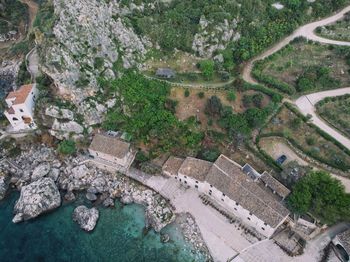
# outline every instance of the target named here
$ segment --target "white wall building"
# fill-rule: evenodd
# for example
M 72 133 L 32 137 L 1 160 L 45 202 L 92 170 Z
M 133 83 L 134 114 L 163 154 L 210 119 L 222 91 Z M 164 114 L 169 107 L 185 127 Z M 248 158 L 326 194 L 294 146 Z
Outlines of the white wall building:
M 180 159 L 171 156 L 163 166 L 163 173 L 178 180 L 184 185 L 196 189 L 200 192 L 205 194 L 240 219 L 245 224 L 252 227 L 261 234 L 270 238 L 275 231 L 287 218 L 289 214 L 289 210 L 285 208 L 281 201 L 283 197 L 273 193 L 270 187 L 267 186 L 258 179 L 254 179 L 243 171 L 243 167 L 222 155 L 213 163 L 193 158 Z M 273 183 L 280 183 L 277 180 Z
M 35 102 L 38 95 L 38 91 L 35 84 L 31 84 L 27 85 L 23 85 L 17 90 L 9 93 L 5 100 L 8 107 L 4 114 L 10 123 L 14 131 L 29 129 L 34 129 L 37 127 L 34 121 L 34 112 Z
M 128 170 L 133 161 L 135 157 L 135 153 L 131 149 L 130 144 L 115 137 L 102 134 L 96 134 L 94 137 L 92 142 L 89 148 L 89 154 L 98 161 L 99 159 L 101 163 L 104 161 L 114 166 L 122 172 Z

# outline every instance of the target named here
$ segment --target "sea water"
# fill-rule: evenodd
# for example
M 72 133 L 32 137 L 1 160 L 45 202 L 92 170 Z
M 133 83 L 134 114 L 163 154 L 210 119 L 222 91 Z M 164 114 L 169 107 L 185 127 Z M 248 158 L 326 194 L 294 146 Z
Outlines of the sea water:
M 76 262 L 83 261 L 114 261 L 118 262 L 131 261 L 139 262 L 154 261 L 204 261 L 203 256 L 193 250 L 192 246 L 185 241 L 178 226 L 174 224 L 167 226 L 162 232 L 170 235 L 171 240 L 167 243 L 161 243 L 160 235 L 151 230 L 145 234 L 144 230 L 145 222 L 144 207 L 134 204 L 123 206 L 116 200 L 116 208 L 98 207 L 100 214 L 98 223 L 93 232 L 89 233 L 83 231 L 72 219 L 72 214 L 75 207 L 81 204 L 92 205 L 82 198 L 70 204 L 65 204 L 52 212 L 31 220 L 17 224 L 12 223 L 14 205 L 19 193 L 13 193 L 0 203 L 0 262 L 15 261 L 72 261 Z

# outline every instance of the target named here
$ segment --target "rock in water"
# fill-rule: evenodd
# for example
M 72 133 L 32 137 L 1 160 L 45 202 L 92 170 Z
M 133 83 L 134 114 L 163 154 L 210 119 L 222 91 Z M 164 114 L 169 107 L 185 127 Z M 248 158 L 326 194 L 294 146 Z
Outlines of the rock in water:
M 18 199 L 14 208 L 15 217 L 13 218 L 13 222 L 15 223 L 34 218 L 38 216 L 43 213 L 47 212 L 56 208 L 61 205 L 61 199 L 60 194 L 54 182 L 51 178 L 42 178 L 28 185 L 22 187 L 19 200 Z
M 73 216 L 73 221 L 77 222 L 82 229 L 86 231 L 91 231 L 95 228 L 97 221 L 99 217 L 99 213 L 97 209 L 96 208 L 92 208 L 90 209 L 85 206 L 78 206 L 78 207 L 74 209 Z
M 97 200 L 97 196 L 94 194 L 89 192 L 87 193 L 86 194 L 86 198 L 91 201 L 96 201 Z

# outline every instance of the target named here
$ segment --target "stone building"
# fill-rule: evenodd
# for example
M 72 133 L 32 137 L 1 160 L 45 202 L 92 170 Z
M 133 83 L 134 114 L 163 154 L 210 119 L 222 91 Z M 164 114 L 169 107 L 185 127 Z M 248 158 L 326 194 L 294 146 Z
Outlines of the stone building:
M 4 114 L 10 123 L 13 131 L 18 131 L 28 129 L 35 129 L 36 125 L 34 121 L 34 112 L 35 102 L 38 95 L 38 91 L 35 84 L 22 85 L 18 90 L 9 93 L 5 100 L 8 108 L 4 113 Z
M 134 159 L 136 154 L 131 150 L 130 144 L 116 137 L 111 136 L 103 134 L 96 134 L 94 137 L 92 142 L 89 148 L 89 153 L 91 157 L 102 164 L 105 163 L 105 164 L 114 166 L 117 169 L 121 171 L 125 171 L 129 169 Z
M 163 166 L 163 173 L 176 179 L 186 186 L 193 188 L 206 195 L 240 219 L 245 224 L 252 227 L 261 234 L 267 237 L 271 237 L 275 231 L 289 216 L 289 211 L 281 202 L 290 191 L 266 172 L 261 175 L 250 166 L 244 168 L 222 154 L 214 163 L 209 162 L 189 157 L 185 159 L 170 157 Z M 263 181 L 261 177 L 265 177 Z

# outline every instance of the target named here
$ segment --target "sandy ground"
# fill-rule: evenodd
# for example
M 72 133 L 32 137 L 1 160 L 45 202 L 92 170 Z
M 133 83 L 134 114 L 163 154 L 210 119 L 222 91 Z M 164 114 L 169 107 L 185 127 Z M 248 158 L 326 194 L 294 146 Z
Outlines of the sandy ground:
M 265 151 L 271 156 L 275 159 L 276 159 L 282 155 L 286 155 L 287 156 L 287 160 L 282 164 L 285 165 L 290 162 L 295 161 L 297 161 L 300 165 L 307 166 L 308 164 L 307 162 L 302 159 L 288 146 L 284 140 L 285 139 L 274 137 L 265 138 L 261 139 L 260 144 L 260 145 L 264 151 Z

